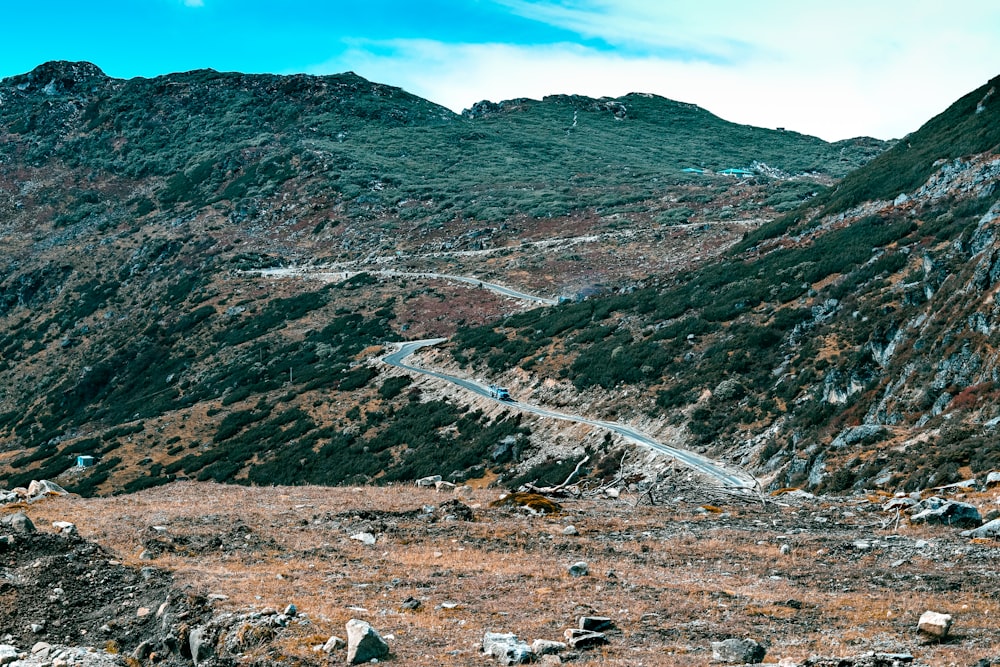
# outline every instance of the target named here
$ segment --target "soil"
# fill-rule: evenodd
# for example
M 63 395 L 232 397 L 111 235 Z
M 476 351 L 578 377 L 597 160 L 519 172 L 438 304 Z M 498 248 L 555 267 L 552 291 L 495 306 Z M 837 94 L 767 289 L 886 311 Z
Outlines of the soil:
M 582 665 L 703 665 L 711 662 L 711 642 L 751 637 L 766 647 L 769 664 L 784 658 L 800 664 L 818 656 L 878 665 L 875 654 L 910 654 L 915 665 L 976 665 L 1000 658 L 994 620 L 1000 612 L 1000 583 L 994 570 L 1000 542 L 964 539 L 956 527 L 910 525 L 905 517 L 883 511 L 882 495 L 745 497 L 688 484 L 641 495 L 623 487 L 619 497 L 559 498 L 554 514 L 500 503 L 500 489 L 467 490 L 457 496 L 411 487 L 321 488 L 244 488 L 185 482 L 122 497 L 84 499 L 67 495 L 22 507 L 41 532 L 18 536 L 0 556 L 4 575 L 0 603 L 9 642 L 24 648 L 37 641 L 115 648 L 139 663 L 191 664 L 189 632 L 197 627 L 207 638 L 200 664 L 324 664 L 344 661 L 343 648 L 329 656 L 319 648 L 352 618 L 365 619 L 389 640 L 391 665 L 483 665 L 481 643 L 484 632 L 514 632 L 523 640 L 558 639 L 584 615 L 608 616 L 615 623 L 606 647 L 563 652 L 564 663 Z M 953 631 L 945 641 L 929 641 L 916 631 L 917 618 L 927 609 L 954 615 Z M 962 495 L 986 514 L 997 505 L 997 490 Z M 74 522 L 83 537 L 55 534 L 48 526 L 60 519 Z M 587 576 L 571 576 L 569 566 L 582 560 L 588 564 Z M 352 538 L 363 531 L 376 537 L 374 546 Z M 47 627 L 37 634 L 29 628 L 44 619 Z

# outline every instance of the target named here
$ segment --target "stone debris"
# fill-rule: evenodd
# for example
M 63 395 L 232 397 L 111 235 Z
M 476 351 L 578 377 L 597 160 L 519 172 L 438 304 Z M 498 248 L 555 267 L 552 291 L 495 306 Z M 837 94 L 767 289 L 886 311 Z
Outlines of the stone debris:
M 945 639 L 948 635 L 951 628 L 953 619 L 951 615 L 935 612 L 930 610 L 922 614 L 918 622 L 918 631 L 931 638 L 939 640 Z
M 482 643 L 484 654 L 494 657 L 499 665 L 515 665 L 531 663 L 534 659 L 535 655 L 531 648 L 528 644 L 520 640 L 515 633 L 503 633 L 485 632 Z
M 730 664 L 755 664 L 763 662 L 766 652 L 765 648 L 754 639 L 745 639 L 731 638 L 723 641 L 711 643 L 713 660 Z
M 352 619 L 346 623 L 348 653 L 347 660 L 349 664 L 359 664 L 384 658 L 389 654 L 389 646 L 379 633 L 367 622 L 359 619 Z
M 896 653 L 870 652 L 857 656 L 844 658 L 838 657 L 824 657 L 816 656 L 807 658 L 800 667 L 917 667 L 918 663 L 914 663 L 914 657 L 907 653 Z

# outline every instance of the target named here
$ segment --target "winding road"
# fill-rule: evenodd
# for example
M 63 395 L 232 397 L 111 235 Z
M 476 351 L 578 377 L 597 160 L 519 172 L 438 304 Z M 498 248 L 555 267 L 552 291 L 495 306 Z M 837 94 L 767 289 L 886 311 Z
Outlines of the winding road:
M 716 480 L 725 487 L 737 489 L 754 489 L 757 481 L 745 473 L 730 470 L 715 461 L 686 450 L 675 448 L 657 441 L 649 435 L 619 423 L 590 419 L 582 416 L 572 415 L 516 401 L 499 401 L 491 396 L 488 388 L 474 381 L 459 378 L 448 374 L 419 367 L 406 362 L 407 358 L 422 348 L 436 345 L 448 340 L 443 337 L 402 343 L 397 350 L 383 357 L 384 362 L 392 366 L 446 381 L 478 395 L 521 411 L 551 418 L 596 426 L 618 434 L 631 441 L 665 455 Z
M 407 272 L 381 269 L 328 271 L 290 267 L 286 268 L 262 269 L 254 272 L 266 277 L 292 277 L 296 276 L 330 280 L 345 280 L 362 273 L 390 277 L 438 279 L 459 282 L 519 300 L 541 305 L 555 305 L 559 303 L 558 299 L 547 298 L 525 293 L 506 286 L 466 276 L 455 275 L 426 272 Z

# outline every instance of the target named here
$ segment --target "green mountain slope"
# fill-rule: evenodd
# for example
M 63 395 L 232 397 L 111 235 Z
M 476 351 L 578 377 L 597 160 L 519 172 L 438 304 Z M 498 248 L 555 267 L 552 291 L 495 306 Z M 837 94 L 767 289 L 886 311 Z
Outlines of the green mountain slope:
M 612 100 L 560 97 L 481 105 L 463 117 L 400 90 L 346 74 L 326 77 L 249 75 L 200 71 L 127 81 L 109 78 L 91 64 L 56 62 L 0 83 L 0 323 L 0 459 L 8 486 L 45 476 L 74 475 L 65 485 L 84 493 L 139 489 L 184 475 L 222 481 L 340 482 L 374 478 L 390 480 L 478 467 L 483 460 L 509 466 L 528 434 L 517 420 L 491 417 L 386 380 L 366 363 L 380 343 L 407 336 L 399 312 L 460 326 L 458 311 L 480 318 L 511 309 L 476 296 L 463 306 L 447 290 L 384 284 L 364 274 L 321 287 L 270 283 L 240 272 L 317 256 L 353 260 L 412 251 L 430 252 L 488 231 L 497 245 L 521 244 L 504 230 L 514 222 L 531 234 L 567 213 L 583 219 L 581 233 L 631 231 L 621 212 L 654 220 L 650 252 L 672 242 L 670 226 L 720 198 L 745 215 L 758 215 L 773 205 L 792 206 L 884 148 L 874 139 L 832 145 L 800 134 L 733 125 L 695 107 L 641 94 Z M 682 167 L 750 168 L 756 161 L 791 174 L 817 172 L 799 181 L 682 174 Z M 74 472 L 75 455 L 98 454 L 97 468 Z M 510 435 L 517 446 L 492 458 L 492 447 Z M 566 252 L 555 263 L 580 264 L 579 256 Z
M 998 104 L 995 80 L 961 100 L 905 140 L 802 209 L 754 233 L 728 257 L 645 289 L 513 316 L 499 324 L 460 332 L 452 353 L 459 362 L 500 373 L 516 366 L 538 378 L 560 378 L 610 414 L 684 427 L 689 444 L 753 467 L 776 487 L 802 485 L 829 490 L 876 484 L 914 488 L 947 483 L 1000 466 L 994 431 L 1000 413 L 994 400 L 1000 375 L 995 352 L 1000 321 L 993 300 L 997 276 L 1000 163 L 997 150 Z M 541 398 L 547 394 L 540 383 L 532 386 Z

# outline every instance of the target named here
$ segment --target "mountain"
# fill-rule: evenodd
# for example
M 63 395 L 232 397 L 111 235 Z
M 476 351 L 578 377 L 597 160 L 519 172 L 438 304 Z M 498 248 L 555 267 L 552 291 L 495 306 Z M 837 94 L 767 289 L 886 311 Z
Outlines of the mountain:
M 82 493 L 126 491 L 167 482 L 179 475 L 243 483 L 388 481 L 452 470 L 480 471 L 499 441 L 511 437 L 542 460 L 545 441 L 537 423 L 478 409 L 387 374 L 371 360 L 382 342 L 421 335 L 445 335 L 496 320 L 523 307 L 499 297 L 423 278 L 384 279 L 363 269 L 396 265 L 414 272 L 477 274 L 557 296 L 633 289 L 652 275 L 665 278 L 709 260 L 777 214 L 823 194 L 837 179 L 881 152 L 887 144 L 869 138 L 829 144 L 811 136 L 732 124 L 694 106 L 639 93 L 614 100 L 567 96 L 477 104 L 464 115 L 350 73 L 328 77 L 249 75 L 202 70 L 148 79 L 114 80 L 89 63 L 54 62 L 0 82 L 0 228 L 5 251 L 0 261 L 0 459 L 9 486 L 51 476 Z M 332 262 L 351 269 L 329 284 L 277 282 L 251 272 L 265 267 Z M 76 454 L 95 455 L 99 465 L 83 470 L 74 467 Z M 502 472 L 517 463 L 509 452 L 488 463 Z
M 452 356 L 461 363 L 507 371 L 512 386 L 519 375 L 506 369 L 526 369 L 519 391 L 541 401 L 586 395 L 590 409 L 645 425 L 666 437 L 747 467 L 773 488 L 804 486 L 832 493 L 853 488 L 918 489 L 949 484 L 1000 468 L 997 347 L 1000 323 L 995 297 L 1000 271 L 1000 101 L 996 98 L 1000 77 L 975 90 L 865 166 L 795 210 L 753 232 L 719 259 L 662 281 L 651 276 L 644 289 L 511 316 L 499 324 L 464 330 L 455 337 Z M 541 382 L 540 378 L 560 378 L 559 384 Z

